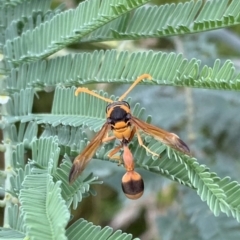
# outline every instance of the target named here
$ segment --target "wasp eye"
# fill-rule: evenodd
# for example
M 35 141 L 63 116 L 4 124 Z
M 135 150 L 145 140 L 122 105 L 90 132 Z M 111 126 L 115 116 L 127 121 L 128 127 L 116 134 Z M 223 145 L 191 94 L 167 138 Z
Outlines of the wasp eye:
M 109 103 L 106 107 L 106 111 L 105 109 L 106 113 L 107 113 L 109 109 L 110 105 Z
M 125 118 L 126 120 L 130 120 L 131 118 L 131 114 L 127 113 Z

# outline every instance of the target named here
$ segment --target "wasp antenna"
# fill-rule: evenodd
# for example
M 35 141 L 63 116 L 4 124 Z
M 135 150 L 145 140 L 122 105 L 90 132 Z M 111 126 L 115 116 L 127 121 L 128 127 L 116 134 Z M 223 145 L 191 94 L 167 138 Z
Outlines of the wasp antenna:
M 96 93 L 86 88 L 80 87 L 78 88 L 77 88 L 75 92 L 75 96 L 78 96 L 79 93 L 83 92 L 96 97 L 110 103 L 114 102 L 113 101 L 113 100 L 103 97 Z
M 134 171 L 128 171 L 130 172 L 126 172 L 122 178 L 122 189 L 126 197 L 133 200 L 140 198 L 143 194 L 144 190 L 144 183 L 142 178 L 140 174 Z
M 139 76 L 129 88 L 119 99 L 119 101 L 122 101 L 127 95 L 138 83 L 144 79 L 146 79 L 146 78 L 150 80 L 152 79 L 151 75 L 147 74 L 143 74 Z

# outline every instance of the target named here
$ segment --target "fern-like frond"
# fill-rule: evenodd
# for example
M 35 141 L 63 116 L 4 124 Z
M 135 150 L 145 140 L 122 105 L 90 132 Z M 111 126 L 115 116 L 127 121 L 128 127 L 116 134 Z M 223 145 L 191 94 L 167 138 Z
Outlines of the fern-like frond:
M 4 228 L 0 227 L 0 238 L 6 240 L 20 240 L 24 239 L 25 235 L 25 234 L 19 232 L 10 228 Z
M 3 45 L 8 37 L 12 35 L 12 31 L 9 29 L 13 29 L 12 30 L 14 29 L 9 26 L 12 25 L 14 21 L 15 23 L 23 21 L 34 13 L 36 13 L 35 14 L 40 12 L 45 13 L 50 9 L 51 1 L 47 0 L 38 1 L 38 0 L 26 0 L 22 1 L 14 1 L 14 4 L 9 1 L 8 0 L 6 5 L 6 1 L 3 1 L 0 5 L 0 47 L 1 49 Z
M 10 193 L 13 196 L 17 198 L 19 197 L 20 190 L 23 188 L 22 183 L 24 181 L 25 177 L 31 174 L 31 168 L 29 164 L 26 164 L 24 168 L 18 168 L 15 170 L 15 174 L 10 177 L 11 189 L 6 189 L 6 191 Z
M 0 16 L 1 16 L 0 20 L 1 26 L 6 28 L 10 25 L 12 21 L 19 21 L 19 20 L 27 17 L 32 15 L 33 12 L 41 12 L 39 11 L 47 12 L 50 8 L 51 2 L 50 0 L 46 0 L 40 1 L 34 0 L 28 1 L 30 0 L 23 0 L 21 1 L 18 0 L 14 1 L 1 1 L 0 8 Z
M 35 237 L 39 239 L 66 239 L 65 234 L 65 228 L 70 217 L 68 209 L 64 200 L 61 195 L 61 182 L 59 181 L 53 182 L 53 178 L 50 174 L 56 170 L 56 165 L 58 164 L 59 150 L 56 138 L 51 137 L 49 138 L 43 138 L 32 142 L 32 156 L 33 160 L 27 164 L 24 171 L 20 168 L 16 176 L 11 177 L 12 186 L 15 187 L 14 191 L 19 190 L 19 199 L 24 218 L 24 225 L 26 228 L 26 232 L 29 237 Z M 37 213 L 34 209 L 38 209 Z
M 60 150 L 58 146 L 58 139 L 56 138 L 50 137 L 48 138 L 41 138 L 38 140 L 33 141 L 32 146 L 32 159 L 34 160 L 34 164 L 35 163 L 43 168 L 47 168 L 50 160 L 53 161 L 53 171 L 54 173 L 57 167 L 59 158 Z
M 56 127 L 47 124 L 44 128 L 46 129 L 42 133 L 41 137 L 46 138 L 46 137 L 57 136 L 57 137 L 59 141 L 59 146 L 61 150 L 61 155 L 67 154 L 69 156 L 76 156 L 76 154 L 83 150 L 87 143 L 87 136 L 84 131 L 82 127 L 71 127 L 67 125 L 60 125 Z
M 229 177 L 222 179 L 216 176 L 216 174 L 209 171 L 207 167 L 198 163 L 195 159 L 191 159 L 185 155 L 184 157 L 176 156 L 180 161 L 185 163 L 187 168 L 190 180 L 193 186 L 197 188 L 197 192 L 203 201 L 206 201 L 209 207 L 214 214 L 218 216 L 220 212 L 225 212 L 228 216 L 230 212 L 239 222 L 240 218 L 240 213 L 239 206 L 240 200 L 239 202 L 234 195 L 240 192 L 240 185 L 236 182 L 230 182 Z
M 225 200 L 228 205 L 228 209 L 225 205 L 220 206 L 222 207 L 222 211 L 226 213 L 229 217 L 230 214 L 240 222 L 240 201 L 238 197 L 237 197 L 240 192 L 240 185 L 239 183 L 235 181 L 231 181 L 230 177 L 226 177 L 222 179 L 221 179 L 218 177 L 213 175 L 212 178 L 213 178 L 215 183 L 219 185 L 223 190 L 225 192 L 226 196 Z
M 32 121 L 30 120 L 32 119 L 31 115 L 34 97 L 34 89 L 26 88 L 28 89 L 21 90 L 17 93 L 14 93 L 11 98 L 6 105 L 6 109 L 8 114 L 8 116 L 5 116 L 9 124 L 12 123 L 19 121 L 24 122 Z
M 8 1 L 4 0 L 0 0 L 0 4 L 1 2 L 0 7 L 2 8 L 8 6 L 12 6 L 13 7 L 19 5 L 17 4 L 22 4 L 22 2 L 28 1 L 30 0 L 6 0 Z
M 104 227 L 102 230 L 100 226 L 92 225 L 94 224 L 83 219 L 80 219 L 74 223 L 67 229 L 66 234 L 68 238 L 68 239 L 75 240 L 91 240 L 95 239 L 108 240 L 129 240 L 133 239 L 134 240 L 141 240 L 138 238 L 132 238 L 131 234 L 122 233 L 120 230 L 113 232 L 113 229 L 109 227 Z
M 200 0 L 196 1 L 193 0 L 188 2 L 175 4 L 167 4 L 159 6 L 150 6 L 137 9 L 134 13 L 128 13 L 98 29 L 82 39 L 81 42 L 115 40 L 136 39 L 150 37 L 163 37 L 183 34 L 194 33 L 226 27 L 235 25 L 240 23 L 240 2 L 237 0 L 229 1 L 231 0 L 218 0 L 204 1 Z
M 95 194 L 94 190 L 90 188 L 92 184 L 98 184 L 102 182 L 98 181 L 97 182 L 98 177 L 93 177 L 91 173 L 88 177 L 83 174 L 71 185 L 69 185 L 69 174 L 72 164 L 69 159 L 66 157 L 64 158 L 68 159 L 63 161 L 63 162 L 57 169 L 53 175 L 55 181 L 60 181 L 62 182 L 61 186 L 63 199 L 65 200 L 68 207 L 72 204 L 73 209 L 77 208 L 79 202 L 81 202 L 83 198 L 89 196 L 89 193 L 93 195 L 95 195 Z
M 155 53 L 151 51 L 139 53 L 130 53 L 126 51 L 119 53 L 115 50 L 105 52 L 101 51 L 95 51 L 92 53 L 77 54 L 72 57 L 70 55 L 49 60 L 48 62 L 44 61 L 22 65 L 17 71 L 12 69 L 10 77 L 6 79 L 7 88 L 14 91 L 30 86 L 40 87 L 53 86 L 59 84 L 67 86 L 70 86 L 74 84 L 79 84 L 108 82 L 125 83 L 128 81 L 133 81 L 137 77 L 143 73 L 150 73 L 156 81 L 146 81 L 146 84 L 152 84 L 157 82 L 159 84 L 172 84 L 174 80 L 181 79 L 196 79 L 199 73 L 200 61 L 196 59 L 188 60 L 183 58 L 182 54 L 177 55 L 173 53 L 168 54 L 161 52 Z
M 58 164 L 60 150 L 58 146 L 58 141 L 56 137 L 50 137 L 46 138 L 36 139 L 32 142 L 30 146 L 32 151 L 32 160 L 26 165 L 25 152 L 25 147 L 23 141 L 17 144 L 12 154 L 12 162 L 11 166 L 15 172 L 10 179 L 11 185 L 11 189 L 5 189 L 9 192 L 14 196 L 18 197 L 19 193 L 22 188 L 22 183 L 26 176 L 28 176 L 31 172 L 31 164 L 33 167 L 35 163 L 35 165 L 42 169 L 47 169 L 49 165 L 49 161 L 51 161 L 53 166 L 51 168 L 53 172 L 55 172 Z
M 5 128 L 6 131 L 8 131 L 9 137 L 10 141 L 11 139 L 12 144 L 17 144 L 20 142 L 27 148 L 29 148 L 31 143 L 33 139 L 37 137 L 38 130 L 38 126 L 36 122 L 32 122 L 26 123 L 20 123 L 17 131 L 16 125 L 12 124 L 7 125 Z
M 41 24 L 32 31 L 28 31 L 24 33 L 19 37 L 12 40 L 7 41 L 3 49 L 7 60 L 11 62 L 20 64 L 21 62 L 28 61 L 35 61 L 51 54 L 66 46 L 68 44 L 72 43 L 93 31 L 103 25 L 138 7 L 149 1 L 150 0 L 134 0 L 130 2 L 127 0 L 106 0 L 102 2 L 95 0 L 88 0 L 79 4 L 78 8 L 68 10 L 57 15 L 48 22 Z M 30 39 L 32 44 L 28 44 Z M 39 36 L 42 36 L 40 40 Z
M 20 143 L 16 145 L 14 151 L 13 149 L 12 160 L 12 165 L 14 169 L 18 169 L 20 168 L 24 169 L 25 165 L 25 149 L 24 144 L 20 142 Z
M 6 31 L 2 33 L 5 37 L 5 40 L 3 37 L 3 45 L 5 44 L 6 40 L 12 40 L 17 37 L 18 37 L 23 33 L 27 31 L 33 31 L 35 27 L 39 25 L 44 22 L 49 21 L 57 14 L 58 14 L 63 11 L 64 7 L 65 7 L 63 3 L 62 5 L 53 10 L 48 9 L 44 7 L 39 6 L 39 9 L 34 9 L 31 13 L 32 15 L 27 16 L 23 19 L 20 18 L 13 21 L 11 23 L 5 30 Z M 44 1 L 38 1 L 38 3 L 44 3 Z M 22 27 L 20 29 L 19 25 L 20 26 Z
M 67 239 L 65 236 L 65 228 L 69 220 L 70 215 L 64 200 L 62 199 L 61 194 L 60 182 L 54 183 L 51 176 L 47 171 L 44 173 L 36 171 L 36 173 L 29 175 L 24 179 L 23 184 L 23 188 L 20 193 L 19 199 L 20 199 L 21 206 L 24 216 L 24 222 L 27 230 L 27 234 L 30 238 L 34 237 L 37 239 Z
M 144 84 L 170 85 L 175 86 L 183 86 L 214 89 L 219 89 L 240 90 L 240 74 L 236 70 L 232 62 L 229 60 L 222 64 L 220 60 L 216 60 L 213 67 L 205 66 L 201 67 L 201 61 L 194 58 L 189 60 L 185 59 L 181 54 L 158 52 L 149 51 L 138 53 L 130 53 L 126 51 L 119 53 L 114 50 L 104 52 L 102 51 L 96 51 L 92 53 L 83 53 L 70 56 L 70 55 L 49 60 L 50 61 L 42 61 L 29 64 L 23 64 L 18 70 L 14 69 L 6 80 L 8 92 L 17 91 L 28 86 L 36 87 L 42 89 L 58 85 L 68 86 L 91 83 L 111 82 L 112 83 L 126 83 L 131 82 L 144 73 L 148 73 L 153 77 L 153 81 L 145 80 Z
M 15 238 L 13 237 L 20 238 L 21 236 L 21 239 L 25 237 L 26 233 L 26 228 L 24 225 L 23 216 L 22 211 L 17 204 L 12 204 L 12 206 L 7 208 L 9 220 L 9 225 L 8 232 L 6 228 L 5 230 L 6 232 L 5 232 L 9 239 L 10 237 Z M 3 237 L 3 232 L 0 231 L 0 237 Z M 11 231 L 11 235 L 9 234 L 9 230 Z M 3 238 L 1 239 L 5 239 L 5 238 Z M 7 238 L 5 235 L 6 238 L 7 240 Z
M 70 170 L 71 166 L 71 162 L 69 159 L 64 161 L 59 167 L 57 167 L 59 160 L 60 149 L 58 146 L 59 142 L 57 137 L 50 136 L 46 136 L 39 139 L 35 139 L 31 144 L 32 156 L 33 161 L 31 161 L 25 165 L 25 151 L 24 144 L 22 143 L 16 145 L 16 148 L 13 152 L 13 162 L 12 166 L 15 172 L 10 179 L 11 185 L 11 189 L 7 189 L 7 191 L 17 198 L 23 186 L 22 187 L 22 183 L 26 177 L 31 174 L 31 166 L 36 166 L 42 169 L 47 169 L 50 161 L 52 162 L 52 175 L 56 182 L 60 180 L 62 183 L 61 187 L 63 199 L 66 201 L 69 207 L 73 202 L 73 207 L 76 208 L 78 204 L 82 199 L 90 194 L 95 194 L 94 190 L 90 188 L 90 185 L 102 183 L 99 181 L 97 181 L 97 177 L 93 177 L 92 175 L 86 176 L 82 175 L 73 185 L 69 185 L 68 177 Z M 79 142 L 81 138 L 79 138 L 74 143 Z
M 205 65 L 199 72 L 199 75 L 197 79 L 189 78 L 181 79 L 175 79 L 174 83 L 178 86 L 185 86 L 201 88 L 215 89 L 234 90 L 240 90 L 240 73 L 236 74 L 235 72 L 235 68 L 233 64 L 230 60 L 228 60 L 222 64 L 220 60 L 218 59 L 217 59 L 214 64 L 213 68 L 210 68 Z
M 0 0 L 0 7 L 2 8 L 8 6 L 14 6 L 26 0 L 11 0 L 7 1 L 3 0 Z

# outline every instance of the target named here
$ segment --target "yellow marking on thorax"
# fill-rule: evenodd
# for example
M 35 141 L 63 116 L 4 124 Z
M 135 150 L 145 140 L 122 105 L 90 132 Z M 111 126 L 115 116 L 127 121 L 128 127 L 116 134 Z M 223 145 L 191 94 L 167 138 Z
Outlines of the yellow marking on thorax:
M 123 139 L 129 139 L 129 138 L 131 134 L 132 130 L 131 126 L 129 126 L 123 121 L 119 122 L 117 122 L 114 127 L 113 129 L 113 133 L 116 138 L 121 140 L 121 139 L 125 138 Z

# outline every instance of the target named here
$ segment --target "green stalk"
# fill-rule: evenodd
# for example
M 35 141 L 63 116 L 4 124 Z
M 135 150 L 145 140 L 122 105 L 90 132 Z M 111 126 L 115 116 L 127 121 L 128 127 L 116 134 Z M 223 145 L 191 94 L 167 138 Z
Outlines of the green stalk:
M 0 124 L 3 129 L 2 131 L 3 133 L 3 143 L 1 146 L 1 151 L 4 152 L 4 171 L 1 173 L 6 176 L 4 190 L 5 190 L 5 194 L 4 198 L 1 202 L 1 206 L 4 207 L 5 205 L 4 214 L 4 227 L 9 227 L 9 220 L 8 209 L 12 204 L 11 199 L 12 201 L 12 196 L 6 191 L 11 189 L 10 176 L 11 176 L 13 172 L 12 165 L 12 145 L 8 129 L 9 123 L 6 117 L 8 115 L 7 111 L 6 104 L 2 104 L 1 107 L 1 114 L 2 118 L 1 119 Z M 2 82 L 3 77 L 1 77 L 0 80 L 0 89 L 4 88 L 2 87 L 3 81 Z

